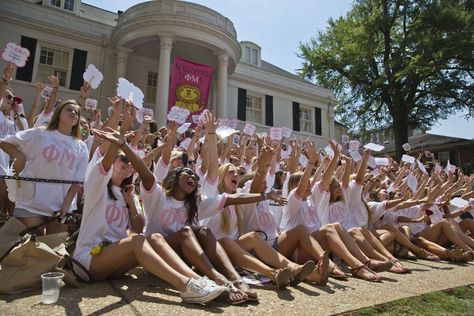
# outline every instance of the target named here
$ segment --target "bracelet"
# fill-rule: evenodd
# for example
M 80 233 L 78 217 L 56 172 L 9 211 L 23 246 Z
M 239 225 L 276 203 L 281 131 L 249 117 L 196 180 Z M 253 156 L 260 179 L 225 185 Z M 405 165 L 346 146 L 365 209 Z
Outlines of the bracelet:
M 214 132 L 212 133 L 207 133 L 207 135 L 215 135 L 217 133 Z

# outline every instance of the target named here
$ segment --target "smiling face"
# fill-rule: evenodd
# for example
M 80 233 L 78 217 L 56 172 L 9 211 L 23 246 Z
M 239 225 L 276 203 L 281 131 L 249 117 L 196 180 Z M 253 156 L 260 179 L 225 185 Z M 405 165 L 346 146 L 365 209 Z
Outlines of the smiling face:
M 235 193 L 237 190 L 238 184 L 240 180 L 239 172 L 235 166 L 229 163 L 224 165 L 219 168 L 219 190 L 222 194 L 222 192 L 231 193 Z
M 178 185 L 179 189 L 183 191 L 185 194 L 189 194 L 193 192 L 197 187 L 198 186 L 199 178 L 193 170 L 189 168 L 183 168 L 181 172 L 179 173 L 178 178 Z

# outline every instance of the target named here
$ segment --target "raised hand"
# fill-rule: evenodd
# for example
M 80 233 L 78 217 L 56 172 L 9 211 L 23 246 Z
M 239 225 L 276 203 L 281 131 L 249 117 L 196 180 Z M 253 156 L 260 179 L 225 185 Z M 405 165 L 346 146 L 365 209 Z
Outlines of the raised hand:
M 85 81 L 84 82 L 80 89 L 80 94 L 81 98 L 82 98 L 86 99 L 87 97 L 91 86 L 89 82 Z
M 206 135 L 213 134 L 215 134 L 215 132 L 218 126 L 218 120 L 216 120 L 214 114 L 210 111 L 206 111 L 203 113 L 203 117 L 202 122 L 205 129 L 205 131 Z
M 308 162 L 313 165 L 316 164 L 317 161 L 319 161 L 319 154 L 316 150 L 316 148 L 313 142 L 311 141 L 307 141 L 304 143 L 304 147 L 309 160 Z
M 3 76 L 7 81 L 11 81 L 13 78 L 13 74 L 14 68 L 13 64 L 9 63 L 9 65 L 8 63 L 4 69 Z
M 124 198 L 128 205 L 129 205 L 132 203 L 134 203 L 134 186 L 133 184 L 129 184 L 122 189 L 122 194 Z
M 41 80 L 37 80 L 36 83 L 36 91 L 38 94 L 42 92 L 46 86 Z
M 58 76 L 53 74 L 54 75 L 49 75 L 48 78 L 50 80 L 52 88 L 55 89 L 57 89 L 59 85 L 59 78 Z
M 267 197 L 272 200 L 283 206 L 287 204 L 287 199 L 281 196 L 281 191 L 279 190 L 273 190 L 268 193 L 267 192 Z

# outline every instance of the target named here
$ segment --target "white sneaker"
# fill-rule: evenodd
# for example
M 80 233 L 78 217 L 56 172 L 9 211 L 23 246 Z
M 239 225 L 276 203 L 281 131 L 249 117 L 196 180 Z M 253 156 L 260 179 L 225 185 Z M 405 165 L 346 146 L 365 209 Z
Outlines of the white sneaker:
M 216 298 L 223 293 L 226 289 L 225 287 L 219 286 L 212 281 L 206 278 L 201 278 L 197 280 L 190 279 L 187 284 L 186 291 L 181 293 L 181 297 L 183 302 L 188 303 L 195 303 L 202 304 L 210 301 Z

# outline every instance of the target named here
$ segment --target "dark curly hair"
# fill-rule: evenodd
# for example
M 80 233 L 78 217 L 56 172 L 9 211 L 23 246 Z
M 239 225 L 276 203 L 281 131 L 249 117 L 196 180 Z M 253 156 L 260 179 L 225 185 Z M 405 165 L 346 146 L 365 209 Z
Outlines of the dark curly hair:
M 161 184 L 164 190 L 165 194 L 169 197 L 173 197 L 179 185 L 179 177 L 181 173 L 188 170 L 192 172 L 196 178 L 196 181 L 199 181 L 199 177 L 195 173 L 193 170 L 187 167 L 178 167 L 171 170 L 168 174 L 163 180 Z M 196 188 L 190 193 L 186 197 L 184 204 L 188 212 L 188 217 L 185 225 L 191 226 L 195 226 L 198 222 L 198 204 L 201 198 L 199 192 L 197 185 Z

